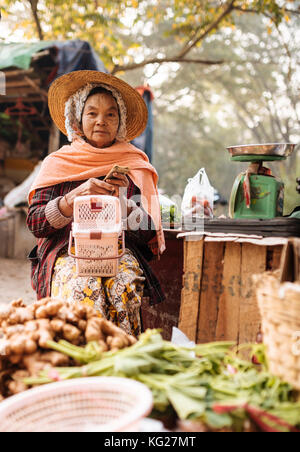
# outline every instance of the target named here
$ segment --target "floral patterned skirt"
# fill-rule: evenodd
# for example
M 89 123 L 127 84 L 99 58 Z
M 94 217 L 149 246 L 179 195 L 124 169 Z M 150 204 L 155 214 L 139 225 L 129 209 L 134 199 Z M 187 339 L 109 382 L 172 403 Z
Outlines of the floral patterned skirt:
M 100 316 L 113 322 L 129 334 L 137 336 L 141 334 L 141 324 L 140 311 L 145 279 L 142 271 L 137 260 L 128 248 L 120 261 L 117 275 L 113 277 L 97 277 L 77 276 L 75 259 L 69 256 L 65 252 L 58 257 L 56 261 L 52 278 L 51 289 L 51 297 L 59 299 L 63 301 L 76 302 L 87 304 L 98 310 Z

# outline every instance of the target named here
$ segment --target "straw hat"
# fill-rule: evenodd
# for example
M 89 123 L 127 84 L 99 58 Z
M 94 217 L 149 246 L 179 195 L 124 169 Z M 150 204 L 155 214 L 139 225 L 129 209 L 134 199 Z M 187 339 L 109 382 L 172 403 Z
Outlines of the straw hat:
M 126 120 L 127 134 L 126 139 L 129 141 L 140 135 L 144 130 L 147 124 L 148 116 L 148 111 L 145 102 L 139 93 L 128 84 L 120 79 L 108 74 L 99 71 L 85 70 L 71 72 L 64 75 L 55 80 L 52 84 L 49 90 L 48 97 L 49 110 L 53 120 L 61 132 L 67 135 L 65 124 L 65 104 L 69 98 L 85 85 L 89 83 L 102 84 L 106 84 L 115 88 L 119 91 L 123 99 L 127 109 L 127 122 Z

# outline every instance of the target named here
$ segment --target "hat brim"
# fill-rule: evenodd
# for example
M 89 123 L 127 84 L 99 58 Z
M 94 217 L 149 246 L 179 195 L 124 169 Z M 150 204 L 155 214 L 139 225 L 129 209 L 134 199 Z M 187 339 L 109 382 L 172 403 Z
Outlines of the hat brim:
M 147 107 L 142 97 L 137 91 L 124 81 L 116 77 L 99 71 L 83 70 L 72 72 L 64 75 L 55 80 L 49 88 L 48 97 L 48 102 L 50 114 L 55 124 L 63 134 L 67 135 L 65 124 L 65 104 L 69 98 L 85 85 L 89 83 L 102 84 L 106 84 L 115 88 L 120 92 L 127 110 L 127 118 L 126 122 L 127 132 L 126 140 L 130 141 L 137 137 L 144 131 L 147 124 L 148 116 L 148 112 Z

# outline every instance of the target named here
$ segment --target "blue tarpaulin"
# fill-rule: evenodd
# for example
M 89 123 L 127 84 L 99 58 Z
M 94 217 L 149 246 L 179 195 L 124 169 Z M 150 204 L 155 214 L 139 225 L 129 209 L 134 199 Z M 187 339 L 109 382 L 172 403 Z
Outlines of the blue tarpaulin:
M 143 133 L 132 141 L 132 145 L 133 144 L 140 149 L 145 152 L 148 157 L 150 162 L 152 162 L 153 152 L 153 117 L 152 104 L 154 97 L 152 91 L 147 87 L 138 87 L 137 89 L 142 96 L 147 106 L 148 112 L 148 120 L 147 125 Z
M 88 42 L 77 40 L 72 40 L 74 41 L 62 42 L 64 43 L 58 42 L 54 45 L 59 49 L 58 56 L 58 60 L 59 66 L 58 70 L 57 77 L 70 72 L 78 70 L 96 70 L 104 72 L 108 72 L 100 59 L 94 50 Z

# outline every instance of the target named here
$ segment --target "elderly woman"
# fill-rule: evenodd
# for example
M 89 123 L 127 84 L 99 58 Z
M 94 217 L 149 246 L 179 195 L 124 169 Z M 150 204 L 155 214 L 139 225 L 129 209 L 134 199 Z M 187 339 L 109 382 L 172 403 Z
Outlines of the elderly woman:
M 30 230 L 38 239 L 38 244 L 28 257 L 32 260 L 32 284 L 37 293 L 38 299 L 48 296 L 64 300 L 85 303 L 96 308 L 103 317 L 109 319 L 129 333 L 139 335 L 141 331 L 140 309 L 144 286 L 147 290 L 152 303 L 160 302 L 164 298 L 157 280 L 147 263 L 155 256 L 163 253 L 165 246 L 161 225 L 157 186 L 158 176 L 145 154 L 128 142 L 143 132 L 147 121 L 147 109 L 141 96 L 129 85 L 116 77 L 96 71 L 76 71 L 58 78 L 49 89 L 49 109 L 53 120 L 61 131 L 68 136 L 71 145 L 65 146 L 45 159 L 39 174 L 30 191 L 27 223 Z M 119 196 L 126 189 L 125 204 L 127 208 L 126 253 L 120 260 L 116 277 L 107 278 L 77 276 L 74 258 L 68 255 L 67 247 L 73 218 L 74 201 L 78 195 L 102 195 Z M 114 164 L 130 167 L 128 176 L 115 173 L 113 179 L 103 180 Z M 139 195 L 141 203 L 132 201 Z

